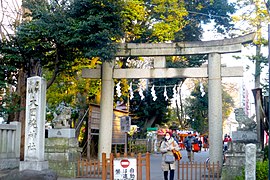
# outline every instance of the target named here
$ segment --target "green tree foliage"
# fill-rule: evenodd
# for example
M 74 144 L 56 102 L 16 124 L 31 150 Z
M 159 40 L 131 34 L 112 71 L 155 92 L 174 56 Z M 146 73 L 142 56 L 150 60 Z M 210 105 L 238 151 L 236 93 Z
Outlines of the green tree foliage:
M 193 90 L 191 93 L 190 97 L 186 99 L 186 103 L 185 110 L 187 117 L 188 115 L 189 123 L 190 127 L 197 131 L 201 133 L 204 133 L 208 131 L 208 96 L 207 89 L 204 88 L 205 94 L 206 95 L 202 96 L 202 92 L 200 90 L 200 83 L 201 82 L 197 81 Z
M 189 41 L 196 40 L 200 40 L 201 36 L 202 36 L 203 30 L 201 25 L 209 23 L 214 22 L 214 26 L 217 31 L 218 32 L 224 34 L 233 28 L 233 24 L 231 20 L 230 14 L 232 14 L 236 11 L 234 3 L 230 3 L 226 0 L 185 0 L 185 7 L 188 14 L 185 18 L 186 21 L 188 21 L 187 25 L 183 28 L 183 30 L 176 33 L 176 37 L 175 40 L 178 41 L 188 40 Z
M 98 104 L 99 102 L 96 96 L 100 95 L 101 81 L 99 80 L 94 80 L 86 79 L 82 78 L 81 71 L 78 70 L 78 66 L 74 66 L 72 71 L 68 73 L 63 73 L 59 74 L 54 82 L 51 86 L 47 91 L 47 105 L 48 113 L 46 119 L 48 122 L 52 122 L 53 118 L 53 113 L 57 112 L 59 105 L 62 104 L 68 107 L 72 107 L 72 113 L 71 118 L 72 122 L 72 126 L 79 130 L 84 123 L 80 121 L 87 121 L 88 117 L 86 113 L 90 103 Z M 79 131 L 76 131 L 76 138 L 79 134 Z
M 163 94 L 164 92 L 164 85 L 166 81 L 167 87 L 167 94 L 169 98 L 172 98 L 173 93 L 172 89 L 174 84 L 170 84 L 171 80 L 167 79 L 159 79 L 154 81 L 150 80 L 148 80 L 155 83 L 149 83 L 144 92 L 145 99 L 142 100 L 141 97 L 138 92 L 138 82 L 133 82 L 135 91 L 134 95 L 134 99 L 130 100 L 130 111 L 132 114 L 134 119 L 133 123 L 137 124 L 141 127 L 145 128 L 152 125 L 153 124 L 160 124 L 164 121 L 168 121 L 168 119 L 166 119 L 166 114 L 167 108 L 170 104 L 169 100 L 166 101 Z M 157 98 L 154 102 L 152 95 L 151 94 L 151 89 L 154 84 L 155 88 L 155 91 Z M 176 79 L 174 82 L 177 83 Z
M 197 131 L 201 133 L 206 133 L 208 130 L 209 125 L 208 124 L 208 87 L 206 83 L 207 82 L 194 81 L 195 85 L 194 88 L 191 93 L 190 97 L 186 99 L 186 103 L 185 108 L 186 113 L 189 118 L 189 121 L 190 127 Z M 223 122 L 228 118 L 233 109 L 234 103 L 234 102 L 231 96 L 224 89 L 226 88 L 222 88 L 222 118 Z M 201 90 L 201 86 L 203 86 L 203 91 Z M 202 92 L 206 92 L 203 96 Z
M 144 38 L 143 37 L 147 34 L 146 32 L 148 28 L 147 23 L 148 14 L 147 10 L 144 5 L 144 1 L 142 0 L 128 0 L 122 5 L 124 5 L 123 10 L 121 14 L 123 21 L 123 25 L 125 30 L 125 34 L 123 40 L 125 42 L 142 42 L 137 40 Z
M 256 180 L 264 180 L 268 179 L 269 175 L 269 164 L 268 160 L 264 161 L 257 161 L 256 164 Z M 242 180 L 246 179 L 245 176 L 245 167 L 243 167 L 242 174 L 243 175 L 237 176 L 234 178 L 237 180 Z
M 15 40 L 15 38 L 11 36 L 8 37 L 10 38 L 5 39 L 1 39 L 0 44 L 0 54 L 1 52 L 0 61 L 0 96 L 2 96 L 3 100 L 1 104 L 0 112 L 7 122 L 12 121 L 15 119 L 19 120 L 18 116 L 15 116 L 23 109 L 25 109 L 20 105 L 21 103 L 21 93 L 20 95 L 21 90 L 18 86 L 20 79 L 17 78 L 22 74 L 18 71 L 22 70 L 25 65 L 24 63 L 23 65 L 23 58 L 20 54 L 20 51 L 17 45 L 18 44 L 14 44 Z M 24 87 L 26 85 L 24 84 L 23 84 Z M 22 86 L 22 84 L 19 84 L 20 85 Z
M 225 33 L 234 25 L 231 23 L 231 19 L 229 15 L 235 12 L 234 4 L 228 2 L 223 0 L 185 0 L 181 1 L 175 0 L 127 0 L 124 6 L 122 14 L 125 30 L 125 42 L 156 42 L 192 40 L 199 40 L 203 32 L 201 24 L 213 21 L 218 32 Z
M 150 39 L 151 42 L 161 42 L 173 40 L 175 39 L 175 33 L 181 31 L 183 28 L 187 23 L 188 22 L 184 19 L 188 14 L 187 10 L 186 12 L 185 4 L 183 1 L 173 0 L 166 0 L 162 1 L 158 0 L 150 0 L 145 2 L 145 5 L 150 15 L 149 18 L 151 28 L 149 33 L 151 34 Z
M 64 72 L 58 75 L 58 76 L 54 82 L 47 91 L 47 104 L 50 109 L 54 109 L 62 102 L 74 108 L 80 109 L 82 105 L 88 107 L 89 102 L 98 103 L 96 99 L 96 95 L 100 93 L 100 86 L 101 80 L 94 80 L 86 79 L 82 78 L 81 69 L 86 66 L 82 65 L 77 65 L 72 67 L 72 69 Z M 90 64 L 87 68 L 91 68 L 95 67 L 95 63 L 93 62 L 98 62 L 97 57 L 95 61 L 94 59 L 90 60 L 86 58 L 87 59 L 81 59 L 77 61 L 86 61 Z M 49 77 L 52 73 L 49 71 L 45 73 Z M 85 99 L 79 103 L 81 98 Z M 84 109 L 88 109 L 86 108 L 81 108 Z
M 40 60 L 43 67 L 54 69 L 58 72 L 71 68 L 74 64 L 75 58 L 89 58 L 98 57 L 103 61 L 111 61 L 116 51 L 116 46 L 114 42 L 121 37 L 122 34 L 120 13 L 121 9 L 119 5 L 120 2 L 110 1 L 96 1 L 92 0 L 72 1 L 61 1 L 61 4 L 55 3 L 58 1 L 52 1 L 51 3 L 47 3 L 47 1 L 30 1 L 26 0 L 22 2 L 24 7 L 30 10 L 30 13 L 25 15 L 25 19 L 30 17 L 31 21 L 23 23 L 18 30 L 17 35 L 19 42 L 24 42 L 24 49 L 29 57 L 28 59 L 35 57 Z
M 89 62 L 93 57 L 97 57 L 102 61 L 111 61 L 115 54 L 117 45 L 115 43 L 123 35 L 122 26 L 122 20 L 120 15 L 121 9 L 121 1 L 105 0 L 101 0 L 97 1 L 93 0 L 71 1 L 66 0 L 62 1 L 48 1 L 40 0 L 36 1 L 28 0 L 23 0 L 24 13 L 24 22 L 16 29 L 16 33 L 10 36 L 9 40 L 1 39 L 0 45 L 1 61 L 1 71 L 0 78 L 2 87 L 9 83 L 15 82 L 16 89 L 19 97 L 25 97 L 25 78 L 37 75 L 46 77 L 43 72 L 49 70 L 51 74 L 45 78 L 49 78 L 47 87 L 50 87 L 56 78 L 61 73 L 67 73 L 70 71 L 76 73 L 72 69 L 73 66 L 82 65 L 87 66 Z

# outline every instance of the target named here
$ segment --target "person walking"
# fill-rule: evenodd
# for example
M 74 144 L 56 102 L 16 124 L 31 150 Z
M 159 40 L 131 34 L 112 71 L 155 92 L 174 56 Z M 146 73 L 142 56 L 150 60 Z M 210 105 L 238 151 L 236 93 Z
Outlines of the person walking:
M 228 142 L 232 142 L 232 137 L 231 139 L 230 135 L 228 135 Z
M 203 147 L 205 151 L 207 151 L 209 147 L 208 137 L 206 134 L 203 138 Z
M 200 150 L 199 150 L 201 153 L 202 146 L 202 142 L 200 137 L 198 137 L 198 142 Z
M 163 171 L 164 176 L 164 180 L 168 180 L 168 175 L 170 170 L 169 180 L 174 180 L 175 165 L 175 161 L 172 163 L 166 163 L 165 160 L 165 155 L 173 155 L 173 154 L 172 150 L 174 149 L 178 151 L 180 150 L 179 146 L 178 145 L 172 136 L 171 132 L 166 132 L 165 137 L 161 144 L 160 149 L 161 154 L 162 152 L 162 160 L 161 167 Z
M 229 140 L 227 134 L 226 134 L 223 141 L 223 150 L 225 153 L 228 149 L 228 144 Z
M 189 161 L 192 162 L 194 162 L 194 152 L 192 150 L 192 144 L 195 143 L 195 138 L 196 137 L 192 136 L 191 132 L 188 132 L 188 136 L 184 139 L 184 142 L 186 149 Z
M 172 130 L 172 136 L 177 143 L 178 145 L 179 143 L 180 138 L 177 132 L 177 130 Z

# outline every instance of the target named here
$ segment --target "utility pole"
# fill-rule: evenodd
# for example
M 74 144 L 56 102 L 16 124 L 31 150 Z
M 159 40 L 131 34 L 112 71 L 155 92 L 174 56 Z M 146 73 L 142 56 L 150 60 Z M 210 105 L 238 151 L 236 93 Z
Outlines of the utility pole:
M 268 24 L 268 89 L 269 87 L 268 92 L 268 134 L 269 136 L 270 126 L 270 24 Z M 268 135 L 268 167 L 270 167 L 270 139 Z M 270 180 L 270 168 L 268 168 L 268 180 Z

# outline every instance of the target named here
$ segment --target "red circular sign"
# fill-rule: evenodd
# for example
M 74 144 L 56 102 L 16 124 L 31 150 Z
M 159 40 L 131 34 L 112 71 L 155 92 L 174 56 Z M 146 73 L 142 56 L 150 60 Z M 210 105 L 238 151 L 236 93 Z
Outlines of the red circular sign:
M 120 164 L 123 168 L 127 168 L 130 164 L 129 160 L 127 159 L 122 159 L 120 162 Z

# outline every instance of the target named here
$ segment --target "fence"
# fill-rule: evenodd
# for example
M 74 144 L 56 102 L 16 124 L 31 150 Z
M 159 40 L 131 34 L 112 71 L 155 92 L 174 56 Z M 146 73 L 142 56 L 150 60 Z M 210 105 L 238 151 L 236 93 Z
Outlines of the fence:
M 102 176 L 102 163 L 98 160 L 94 160 L 80 159 L 77 164 L 77 177 L 92 178 L 101 178 Z
M 21 123 L 19 122 L 12 122 L 9 124 L 0 124 L 0 169 L 5 169 L 18 167 L 19 165 L 20 152 L 21 132 Z
M 78 166 L 77 177 L 92 178 L 102 178 L 102 180 L 106 180 L 109 176 L 110 180 L 114 180 L 114 166 L 113 161 L 114 163 L 115 158 L 121 158 L 120 153 L 117 153 L 115 157 L 113 153 L 111 153 L 109 158 L 106 158 L 106 154 L 104 152 L 102 155 L 102 162 L 101 162 L 97 160 L 92 160 L 80 159 L 78 162 Z M 144 165 L 145 167 L 145 172 L 146 180 L 150 180 L 150 154 L 146 153 L 144 157 L 140 152 L 136 157 L 134 153 L 131 153 L 129 157 L 125 153 L 123 157 L 124 158 L 136 158 L 137 164 L 136 169 L 137 167 L 137 174 L 138 180 L 141 180 L 143 176 L 142 173 L 142 169 Z
M 177 180 L 219 180 L 221 175 L 220 172 L 221 168 L 219 164 L 219 162 L 215 163 L 211 162 L 212 163 L 200 162 L 184 162 L 178 161 L 177 178 Z

